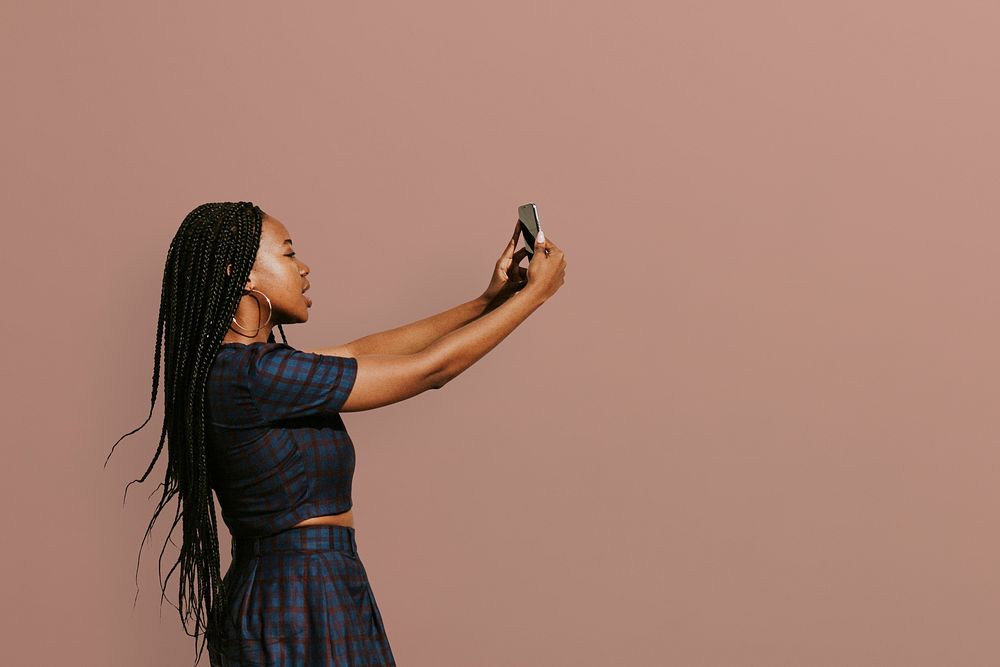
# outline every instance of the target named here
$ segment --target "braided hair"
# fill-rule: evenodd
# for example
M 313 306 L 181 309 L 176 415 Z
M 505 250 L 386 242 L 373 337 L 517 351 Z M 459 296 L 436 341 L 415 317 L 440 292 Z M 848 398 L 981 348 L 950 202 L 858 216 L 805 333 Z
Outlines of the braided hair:
M 156 453 L 143 475 L 125 486 L 125 497 L 130 484 L 145 481 L 161 454 L 165 437 L 169 435 L 167 467 L 161 496 L 139 548 L 139 555 L 159 514 L 176 494 L 180 498 L 167 541 L 182 518 L 183 539 L 179 557 L 161 584 L 161 605 L 171 573 L 180 566 L 178 606 L 171 603 L 179 612 L 185 633 L 194 638 L 198 665 L 204 645 L 199 648 L 198 636 L 203 634 L 212 651 L 224 615 L 225 595 L 221 574 L 215 507 L 210 484 L 205 412 L 205 389 L 208 372 L 236 311 L 257 253 L 262 231 L 264 212 L 251 202 L 204 203 L 191 211 L 183 220 L 168 249 L 163 278 L 154 359 L 150 413 L 143 424 L 118 439 L 107 459 L 120 441 L 148 424 L 156 400 L 162 344 L 165 348 L 164 365 L 165 416 Z M 188 631 L 188 620 L 194 617 L 194 634 Z M 277 325 L 283 342 L 288 343 L 282 326 Z M 275 342 L 272 330 L 267 342 Z M 166 541 L 160 553 L 161 562 Z

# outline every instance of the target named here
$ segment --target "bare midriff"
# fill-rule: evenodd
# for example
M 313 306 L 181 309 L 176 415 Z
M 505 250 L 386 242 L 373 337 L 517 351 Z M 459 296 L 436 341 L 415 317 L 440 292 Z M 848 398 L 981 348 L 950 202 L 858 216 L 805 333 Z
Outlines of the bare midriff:
M 340 514 L 319 516 L 306 519 L 292 527 L 297 527 L 311 525 L 339 525 L 343 526 L 354 527 L 353 516 L 353 511 L 352 509 Z

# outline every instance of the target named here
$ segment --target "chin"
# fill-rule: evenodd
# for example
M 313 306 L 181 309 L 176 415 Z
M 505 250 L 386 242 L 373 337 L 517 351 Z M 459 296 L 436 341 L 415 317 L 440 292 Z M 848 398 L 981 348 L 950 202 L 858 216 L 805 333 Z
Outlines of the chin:
M 309 318 L 308 309 L 301 309 L 303 310 L 295 311 L 289 310 L 284 313 L 282 324 L 286 325 L 290 325 L 307 322 Z

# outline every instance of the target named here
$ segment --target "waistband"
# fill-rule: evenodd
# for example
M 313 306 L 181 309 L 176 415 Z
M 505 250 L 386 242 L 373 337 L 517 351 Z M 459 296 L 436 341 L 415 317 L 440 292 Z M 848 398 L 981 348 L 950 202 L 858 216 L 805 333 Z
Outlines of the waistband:
M 269 552 L 310 550 L 317 551 L 343 551 L 357 556 L 355 528 L 346 526 L 317 524 L 290 528 L 275 534 L 265 536 L 232 538 L 232 554 L 234 558 L 243 555 L 254 556 Z

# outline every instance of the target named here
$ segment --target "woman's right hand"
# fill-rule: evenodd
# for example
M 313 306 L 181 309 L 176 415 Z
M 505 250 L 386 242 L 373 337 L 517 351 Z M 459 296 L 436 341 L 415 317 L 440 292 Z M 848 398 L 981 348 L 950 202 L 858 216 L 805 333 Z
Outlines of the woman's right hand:
M 556 246 L 552 241 L 545 238 L 544 232 L 540 232 L 534 243 L 534 253 L 529 263 L 527 271 L 527 283 L 522 290 L 532 292 L 543 300 L 553 295 L 564 284 L 566 262 L 563 251 Z

